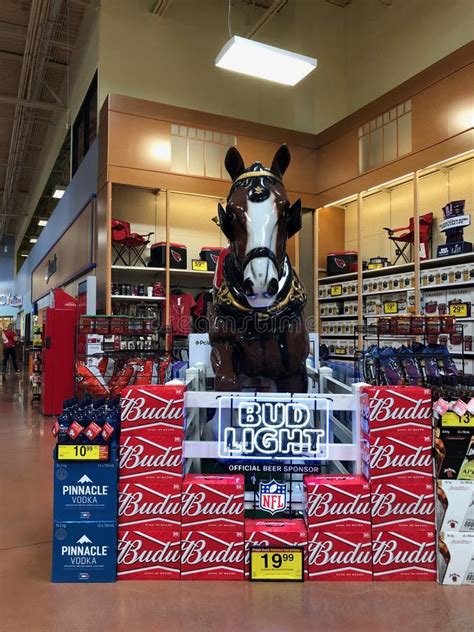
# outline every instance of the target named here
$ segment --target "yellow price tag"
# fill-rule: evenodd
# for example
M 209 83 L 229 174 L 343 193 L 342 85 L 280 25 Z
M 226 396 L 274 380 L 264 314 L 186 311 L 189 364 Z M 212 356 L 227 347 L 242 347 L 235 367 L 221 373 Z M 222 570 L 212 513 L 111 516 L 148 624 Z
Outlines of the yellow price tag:
M 345 355 L 346 353 L 346 349 L 344 348 L 336 348 L 335 350 L 335 354 L 340 355 Z
M 331 286 L 330 291 L 330 293 L 331 297 L 340 296 L 342 295 L 342 286 L 341 284 L 337 284 L 339 285 Z
M 84 445 L 80 444 L 74 445 L 65 445 L 59 444 L 57 447 L 57 457 L 58 461 L 107 461 L 109 456 L 108 445 Z
M 443 415 L 441 419 L 441 423 L 442 427 L 474 427 L 474 416 L 467 413 L 461 417 L 455 413 L 450 411 Z
M 398 313 L 398 303 L 396 302 L 391 301 L 387 302 L 384 302 L 383 306 L 384 314 L 394 314 Z
M 469 316 L 468 309 L 468 303 L 449 303 L 449 315 L 459 318 L 465 318 Z
M 195 271 L 208 271 L 208 266 L 207 261 L 205 261 L 193 259 L 192 262 L 192 270 Z
M 253 547 L 250 551 L 250 581 L 304 581 L 304 572 L 303 549 L 299 547 L 284 548 L 276 547 Z

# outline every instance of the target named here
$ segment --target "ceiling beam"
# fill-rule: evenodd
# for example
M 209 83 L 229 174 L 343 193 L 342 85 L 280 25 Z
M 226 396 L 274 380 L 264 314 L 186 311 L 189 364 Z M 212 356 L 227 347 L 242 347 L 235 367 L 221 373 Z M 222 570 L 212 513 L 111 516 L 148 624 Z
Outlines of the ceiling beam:
M 9 95 L 0 95 L 0 103 L 6 103 L 14 105 L 19 105 L 27 107 L 45 110 L 56 111 L 58 112 L 67 110 L 65 107 L 55 103 L 38 101 L 33 100 L 19 99 L 18 97 Z
M 0 59 L 15 61 L 22 64 L 23 57 L 23 53 L 17 53 L 0 49 Z M 49 68 L 63 71 L 64 73 L 67 69 L 67 64 L 65 63 L 50 60 L 46 60 L 46 66 Z

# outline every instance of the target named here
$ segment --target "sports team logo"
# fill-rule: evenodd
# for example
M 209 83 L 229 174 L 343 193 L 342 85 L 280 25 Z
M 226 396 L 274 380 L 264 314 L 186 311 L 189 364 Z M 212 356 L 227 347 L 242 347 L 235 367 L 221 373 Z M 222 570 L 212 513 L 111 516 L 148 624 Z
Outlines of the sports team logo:
M 182 257 L 180 253 L 179 252 L 172 249 L 171 250 L 171 254 L 174 260 L 179 263 L 180 262 L 182 261 Z
M 212 260 L 214 264 L 217 264 L 219 256 L 212 253 L 210 253 L 211 260 Z
M 259 487 L 258 500 L 260 509 L 268 512 L 273 515 L 276 513 L 286 510 L 288 506 L 287 484 L 283 482 L 278 482 L 273 479 L 269 482 L 260 482 Z
M 346 261 L 343 259 L 342 259 L 335 257 L 334 260 L 335 263 L 339 269 L 344 269 L 346 266 Z

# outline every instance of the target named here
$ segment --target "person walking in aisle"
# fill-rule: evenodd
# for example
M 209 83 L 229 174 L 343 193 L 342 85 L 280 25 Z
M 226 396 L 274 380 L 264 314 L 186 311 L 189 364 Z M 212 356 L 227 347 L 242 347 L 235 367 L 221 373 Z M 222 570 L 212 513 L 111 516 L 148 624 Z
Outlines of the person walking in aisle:
M 3 351 L 3 372 L 4 378 L 7 371 L 8 361 L 10 358 L 15 372 L 19 372 L 16 355 L 16 344 L 18 340 L 18 337 L 11 323 L 10 323 L 5 330 L 2 331 Z

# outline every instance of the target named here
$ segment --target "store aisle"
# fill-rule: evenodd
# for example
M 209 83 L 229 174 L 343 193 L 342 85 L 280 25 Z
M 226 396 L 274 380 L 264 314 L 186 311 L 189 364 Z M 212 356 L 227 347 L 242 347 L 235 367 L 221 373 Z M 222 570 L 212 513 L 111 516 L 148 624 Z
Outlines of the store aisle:
M 39 414 L 37 404 L 32 410 L 26 384 L 21 377 L 10 375 L 0 386 L 0 631 L 5 632 L 29 631 L 35 632 L 115 630 L 119 632 L 132 629 L 161 632 L 218 630 L 224 632 L 236 630 L 265 632 L 270 631 L 284 632 L 317 630 L 334 631 L 349 629 L 355 632 L 435 630 L 462 632 L 472 630 L 473 604 L 471 587 L 441 588 L 433 583 L 399 583 L 359 584 L 351 583 L 261 584 L 230 582 L 123 582 L 105 585 L 50 584 L 51 496 L 51 453 L 54 443 L 49 431 L 50 422 Z

